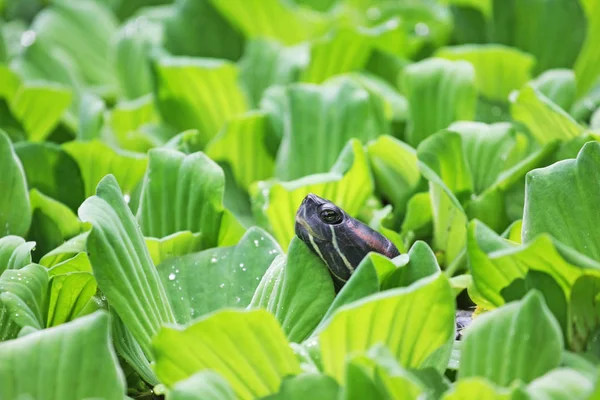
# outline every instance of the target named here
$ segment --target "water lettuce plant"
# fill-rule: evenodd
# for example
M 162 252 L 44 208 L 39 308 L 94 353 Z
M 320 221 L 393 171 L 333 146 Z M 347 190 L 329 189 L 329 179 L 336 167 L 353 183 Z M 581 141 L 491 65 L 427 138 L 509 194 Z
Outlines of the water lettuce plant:
M 0 6 L 0 399 L 266 399 L 595 399 L 600 397 L 600 130 L 600 0 L 3 0 Z M 325 262 L 294 234 L 295 212 L 308 192 L 326 198 L 389 239 L 402 253 L 393 259 L 374 253 L 367 254 L 337 294 Z M 473 310 L 473 321 L 457 337 L 455 327 L 458 310 Z

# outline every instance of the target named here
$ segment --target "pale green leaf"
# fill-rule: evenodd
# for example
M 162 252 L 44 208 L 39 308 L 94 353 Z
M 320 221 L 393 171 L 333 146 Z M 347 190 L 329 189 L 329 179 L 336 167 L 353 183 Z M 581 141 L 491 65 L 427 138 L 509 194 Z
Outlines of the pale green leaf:
M 115 65 L 115 71 L 118 77 L 121 88 L 126 98 L 134 99 L 152 92 L 152 85 L 151 69 L 147 59 L 150 53 L 152 46 L 160 43 L 162 38 L 163 28 L 161 24 L 146 18 L 136 18 L 123 24 L 114 38 L 114 44 L 111 50 L 111 57 Z
M 26 177 L 22 165 L 13 148 L 10 140 L 6 133 L 0 130 L 0 172 L 0 185 L 3 189 L 0 193 L 0 237 L 11 235 L 25 236 L 30 226 L 32 215 L 29 202 L 29 198 Z
M 577 80 L 577 97 L 581 97 L 587 93 L 592 87 L 600 74 L 600 70 L 598 66 L 600 63 L 600 56 L 597 50 L 596 44 L 600 36 L 600 1 L 596 0 L 581 0 L 581 5 L 587 18 L 587 34 L 581 50 L 575 63 L 574 69 Z
M 175 319 L 165 291 L 145 245 L 141 231 L 125 202 L 122 193 L 114 176 L 108 175 L 99 182 L 96 195 L 87 199 L 79 209 L 79 216 L 83 221 L 92 223 L 93 227 L 87 238 L 87 250 L 98 286 L 122 319 L 125 324 L 139 343 L 147 357 L 151 358 L 150 341 L 162 324 L 174 322 Z
M 408 287 L 390 290 L 370 296 L 339 309 L 332 318 L 330 324 L 319 334 L 324 370 L 342 383 L 344 379 L 344 362 L 345 356 L 358 351 L 365 351 L 374 345 L 380 343 L 386 345 L 400 365 L 406 368 L 419 368 L 427 365 L 429 357 L 454 338 L 454 313 L 455 309 L 452 291 L 444 273 L 424 279 Z M 448 360 L 443 360 L 435 367 L 445 369 Z M 414 304 L 420 304 L 415 309 Z
M 547 233 L 582 254 L 600 262 L 600 245 L 597 240 L 600 236 L 600 216 L 595 204 L 600 194 L 600 142 L 588 142 L 581 150 L 576 158 L 562 161 L 545 168 L 532 171 L 527 175 L 525 206 L 523 218 L 523 231 L 522 235 L 524 243 L 530 242 L 540 234 Z
M 207 146 L 206 153 L 210 158 L 218 162 L 227 162 L 230 166 L 235 180 L 246 191 L 253 182 L 270 178 L 274 173 L 274 160 L 265 145 L 268 126 L 266 113 L 253 111 L 230 119 L 219 133 Z
M 153 341 L 153 346 L 156 357 L 155 369 L 160 380 L 169 387 L 199 372 L 210 369 L 224 377 L 240 399 L 252 399 L 278 392 L 283 376 L 300 373 L 300 367 L 275 317 L 265 310 L 239 311 L 226 309 L 204 317 L 185 327 L 175 328 L 163 327 Z
M 101 311 L 60 326 L 28 334 L 24 337 L 5 343 L 0 343 L 0 398 L 17 399 L 43 398 L 49 400 L 79 400 L 85 398 L 123 399 L 125 395 L 125 378 L 110 342 L 109 329 L 109 319 L 107 313 Z
M 417 162 L 417 158 L 415 150 L 406 144 L 388 135 L 383 135 L 368 144 L 367 148 L 370 164 L 374 179 L 376 190 L 381 197 L 387 200 L 393 205 L 395 210 L 400 210 L 404 211 L 410 198 L 416 189 L 421 177 Z
M 274 315 L 281 325 L 289 341 L 299 343 L 305 339 L 315 328 L 324 316 L 335 297 L 333 283 L 327 267 L 313 251 L 298 238 L 294 236 L 288 250 L 287 257 L 279 257 L 275 259 L 262 278 L 249 306 L 251 308 L 264 308 Z
M 247 99 L 238 84 L 238 69 L 236 65 L 230 62 L 223 60 L 181 57 L 162 57 L 154 62 L 155 87 L 156 99 L 159 110 L 164 120 L 178 130 L 196 129 L 200 132 L 203 146 L 215 136 L 229 118 L 248 110 Z
M 576 78 L 574 72 L 569 69 L 552 69 L 541 74 L 532 81 L 531 80 L 531 85 L 541 93 L 557 105 L 564 110 L 570 110 L 576 98 Z
M 30 190 L 30 200 L 32 211 L 32 220 L 28 235 L 29 238 L 36 242 L 36 254 L 45 254 L 83 231 L 83 225 L 74 213 L 65 205 L 41 193 L 36 189 Z
M 591 399 L 594 397 L 590 397 L 594 387 L 594 382 L 575 370 L 568 368 L 557 368 L 538 378 L 531 382 L 527 387 L 526 392 L 533 398 L 543 400 L 568 400 L 576 398 L 585 399 Z
M 470 222 L 468 230 L 468 251 L 471 273 L 478 291 L 485 299 L 495 306 L 505 304 L 501 294 L 502 289 L 508 286 L 516 279 L 525 277 L 529 269 L 546 273 L 553 277 L 565 293 L 566 298 L 570 297 L 572 288 L 576 280 L 583 274 L 591 274 L 600 277 L 600 264 L 595 263 L 591 260 L 572 257 L 564 253 L 548 235 L 541 235 L 524 245 L 518 245 L 502 238 L 479 221 L 474 220 Z
M 89 258 L 86 252 L 79 252 L 74 256 L 63 261 L 55 263 L 57 264 L 45 265 L 49 268 L 48 272 L 51 277 L 59 275 L 82 272 L 87 272 L 92 273 L 92 267 L 90 263 Z
M 72 97 L 71 91 L 63 86 L 57 84 L 41 83 L 24 83 L 15 93 L 10 102 L 10 109 L 15 116 L 22 124 L 27 134 L 29 140 L 35 142 L 42 141 L 50 134 L 52 130 L 59 122 L 64 113 L 71 103 Z
M 240 77 L 244 84 L 254 105 L 258 105 L 265 90 L 273 85 L 283 85 L 297 81 L 300 75 L 300 72 L 308 62 L 309 53 L 307 45 L 302 44 L 292 47 L 285 47 L 279 42 L 275 40 L 263 38 L 258 38 L 246 42 L 244 56 L 239 60 L 240 72 Z
M 156 266 L 178 323 L 186 323 L 195 318 L 225 307 L 245 307 L 249 304 L 256 289 L 265 272 L 273 260 L 281 251 L 274 239 L 263 230 L 257 227 L 251 227 L 236 245 L 231 247 L 220 247 L 169 259 Z
M 541 294 L 536 291 L 530 291 L 522 301 L 510 303 L 502 307 L 478 316 L 467 329 L 463 331 L 463 343 L 459 372 L 459 379 L 478 376 L 486 378 L 501 386 L 508 386 L 516 380 L 528 383 L 558 366 L 563 346 L 562 332 L 558 323 L 546 305 Z M 541 347 L 544 351 L 540 352 Z
M 410 117 L 407 134 L 407 142 L 415 147 L 426 138 L 439 130 L 447 127 L 450 123 L 460 120 L 471 120 L 475 117 L 476 101 L 475 71 L 472 65 L 465 61 L 452 61 L 436 58 L 432 58 L 409 65 L 405 68 L 401 80 L 401 86 L 408 99 L 410 110 Z
M 222 203 L 224 187 L 224 173 L 218 165 L 202 152 L 186 155 L 177 151 L 165 149 L 154 149 L 149 152 L 149 161 L 143 183 L 139 206 L 136 217 L 141 229 L 145 236 L 160 238 L 182 231 L 190 231 L 195 234 L 199 234 L 205 248 L 217 246 L 224 209 Z
M 71 210 L 76 211 L 84 199 L 84 183 L 77 162 L 59 145 L 49 142 L 34 143 L 30 142 L 20 142 L 15 144 L 15 151 L 23 165 L 29 189 L 36 189 L 48 196 L 68 206 Z
M 11 318 L 15 323 L 21 327 L 29 326 L 36 329 L 43 329 L 46 324 L 48 281 L 48 273 L 44 267 L 36 264 L 30 264 L 18 270 L 8 269 L 0 277 L 0 301 L 11 314 Z
M 203 242 L 200 234 L 195 234 L 189 231 L 182 231 L 164 237 L 159 239 L 151 237 L 146 237 L 145 242 L 151 257 L 154 264 L 158 265 L 169 258 L 180 256 L 202 250 L 202 246 Z
M 77 65 L 86 82 L 102 91 L 114 92 L 116 88 L 116 78 L 109 60 L 109 53 L 112 35 L 117 29 L 117 21 L 107 8 L 98 2 L 87 0 L 80 0 L 76 2 L 55 2 L 37 15 L 32 25 L 38 39 L 46 46 L 60 48 L 72 58 Z
M 158 115 L 155 109 L 154 100 L 152 95 L 146 95 L 133 100 L 121 101 L 106 115 L 106 123 L 119 147 L 126 150 L 135 151 L 144 153 L 149 149 L 161 144 L 157 139 L 150 136 L 143 131 L 144 126 L 154 123 L 158 121 Z
M 349 28 L 342 28 L 327 34 L 310 44 L 310 51 L 309 62 L 300 75 L 300 81 L 319 84 L 331 77 L 342 74 L 363 69 L 370 55 L 372 48 L 372 39 L 362 32 Z
M 159 381 L 139 344 L 113 309 L 111 309 L 111 328 L 113 340 L 116 352 L 147 382 L 152 385 L 158 385 Z
M 1 237 L 0 240 L 0 275 L 7 269 L 19 269 L 31 263 L 31 256 L 30 251 L 35 245 L 35 243 L 27 242 L 21 237 L 13 235 Z
M 497 44 L 488 44 L 482 45 L 468 44 L 459 46 L 445 47 L 436 51 L 435 57 L 451 60 L 462 60 L 470 62 L 475 70 L 476 84 L 478 92 L 487 99 L 505 102 L 511 91 L 520 88 L 531 79 L 532 72 L 535 62 L 535 58 L 529 54 L 514 48 Z
M 277 39 L 285 44 L 296 44 L 318 35 L 324 30 L 325 24 L 324 16 L 308 9 L 298 7 L 290 2 L 283 2 L 276 0 L 230 0 L 226 2 L 210 0 L 214 7 L 235 26 L 244 33 L 246 37 L 251 39 L 261 37 Z
M 554 140 L 558 140 L 565 141 L 581 135 L 585 129 L 580 125 L 568 114 L 544 95 L 531 84 L 526 84 L 520 91 L 512 94 L 510 98 L 511 104 L 511 114 L 513 119 L 524 124 L 528 129 L 530 133 L 537 142 L 543 145 Z
M 365 142 L 389 132 L 389 124 L 384 114 L 384 103 L 381 97 L 370 91 L 352 78 L 344 76 L 332 79 L 319 86 L 312 84 L 295 84 L 286 88 L 282 99 L 283 106 L 281 118 L 283 122 L 283 138 L 276 158 L 276 176 L 283 180 L 297 179 L 311 174 L 327 172 L 334 165 L 339 154 L 351 138 Z
M 42 257 L 40 263 L 48 268 L 65 261 L 73 257 L 82 252 L 85 252 L 87 236 L 89 232 L 85 232 L 67 241 Z
M 487 379 L 479 377 L 471 377 L 458 380 L 454 386 L 442 397 L 442 400 L 512 400 L 512 395 L 508 389 L 498 387 Z
M 89 272 L 73 272 L 65 274 L 56 275 L 51 278 L 50 283 L 50 295 L 48 307 L 47 327 L 56 326 L 75 319 L 84 308 L 96 292 L 97 286 L 94 276 Z
M 147 165 L 147 159 L 145 155 L 126 151 L 117 150 L 98 140 L 86 142 L 73 141 L 66 143 L 62 146 L 64 150 L 74 158 L 79 166 L 85 187 L 85 196 L 88 197 L 94 194 L 96 187 L 102 178 L 109 174 L 114 175 L 124 193 L 128 194 L 131 193 L 142 178 Z
M 228 382 L 220 375 L 209 370 L 197 373 L 186 379 L 176 383 L 167 395 L 167 399 L 172 400 L 236 400 L 236 396 Z

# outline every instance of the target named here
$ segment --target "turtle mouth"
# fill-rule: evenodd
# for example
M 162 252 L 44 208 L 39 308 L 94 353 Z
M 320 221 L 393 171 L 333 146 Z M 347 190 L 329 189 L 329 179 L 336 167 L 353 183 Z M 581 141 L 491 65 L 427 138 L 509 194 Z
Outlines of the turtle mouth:
M 305 197 L 297 211 L 295 218 L 295 232 L 298 237 L 307 243 L 311 240 L 326 240 L 323 236 L 315 231 L 311 226 L 309 221 L 315 218 L 319 204 L 319 198 L 312 194 L 310 194 Z

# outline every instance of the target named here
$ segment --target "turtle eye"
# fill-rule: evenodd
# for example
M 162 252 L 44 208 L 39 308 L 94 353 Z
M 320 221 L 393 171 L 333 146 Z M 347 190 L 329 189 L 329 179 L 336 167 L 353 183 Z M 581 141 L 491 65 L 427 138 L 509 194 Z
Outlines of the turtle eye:
M 329 224 L 333 224 L 341 222 L 342 218 L 342 215 L 338 212 L 334 210 L 330 209 L 325 209 L 320 212 L 320 219 L 324 222 L 328 223 Z

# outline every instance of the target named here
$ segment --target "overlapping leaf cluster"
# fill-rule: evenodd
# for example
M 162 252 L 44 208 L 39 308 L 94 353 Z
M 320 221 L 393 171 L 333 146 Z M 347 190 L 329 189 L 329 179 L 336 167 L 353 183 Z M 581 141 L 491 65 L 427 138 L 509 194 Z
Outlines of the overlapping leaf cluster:
M 600 126 L 600 0 L 400 0 L 6 0 L 1 3 L 0 84 L 0 398 L 105 399 L 164 397 L 168 399 L 513 399 L 592 399 L 600 395 L 600 308 L 600 145 L 597 130 Z M 294 235 L 294 214 L 309 191 L 329 199 L 391 239 L 403 254 L 392 260 L 378 254 L 369 254 L 337 296 L 325 264 Z M 456 308 L 476 307 L 474 323 L 455 341 Z

